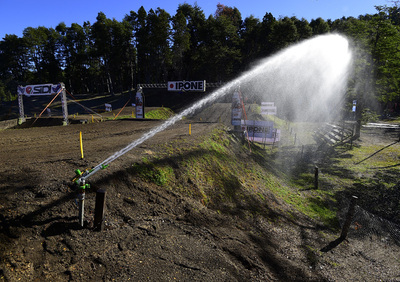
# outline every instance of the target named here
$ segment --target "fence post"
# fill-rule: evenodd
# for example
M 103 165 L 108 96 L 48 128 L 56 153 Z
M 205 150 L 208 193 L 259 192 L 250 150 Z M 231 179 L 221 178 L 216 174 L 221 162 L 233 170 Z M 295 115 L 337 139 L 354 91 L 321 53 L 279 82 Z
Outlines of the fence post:
M 319 188 L 319 170 L 318 166 L 315 166 L 314 171 L 314 188 L 317 189 Z
M 100 189 L 96 191 L 95 211 L 94 218 L 94 230 L 97 231 L 102 231 L 104 227 L 104 217 L 105 205 L 106 191 L 102 189 Z
M 357 120 L 356 125 L 355 123 L 355 128 L 354 139 L 358 139 L 360 137 L 361 125 L 361 120 Z
M 347 234 L 351 224 L 355 211 L 355 207 L 358 197 L 354 196 L 352 196 L 352 197 L 349 208 L 346 218 L 346 220 L 343 226 L 341 234 L 340 239 L 343 240 L 347 237 Z

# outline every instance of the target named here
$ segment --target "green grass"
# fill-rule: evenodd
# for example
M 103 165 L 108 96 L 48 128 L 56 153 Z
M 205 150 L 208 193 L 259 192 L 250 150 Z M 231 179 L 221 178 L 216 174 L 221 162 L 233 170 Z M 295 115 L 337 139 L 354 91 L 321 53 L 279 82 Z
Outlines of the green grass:
M 175 114 L 174 113 L 171 109 L 164 107 L 162 107 L 155 110 L 150 111 L 145 113 L 145 118 L 150 119 L 154 119 L 165 120 L 173 116 Z M 114 119 L 118 120 L 123 119 L 127 119 L 132 118 L 132 116 L 132 115 L 120 115 L 115 118 L 115 116 L 110 117 L 106 117 L 106 120 L 114 120 Z M 133 117 L 135 117 L 135 115 L 133 115 Z
M 137 175 L 144 180 L 155 184 L 161 186 L 165 186 L 173 174 L 173 170 L 171 167 L 167 166 L 162 166 L 156 165 L 146 159 L 143 159 L 143 163 L 141 164 L 134 164 L 132 168 L 133 169 L 133 173 Z
M 163 145 L 160 156 L 151 160 L 144 160 L 142 164 L 135 166 L 136 173 L 147 181 L 155 183 L 162 183 L 164 187 L 194 198 L 200 201 L 206 206 L 220 212 L 227 213 L 238 212 L 243 215 L 268 214 L 270 205 L 267 190 L 263 186 L 264 181 L 273 186 L 276 180 L 258 166 L 239 159 L 237 153 L 231 145 L 232 137 L 223 129 L 217 129 L 207 136 L 204 136 L 202 142 L 188 146 L 189 140 L 176 139 Z M 170 170 L 163 174 L 169 163 L 175 163 L 174 168 L 169 166 Z M 183 141 L 186 146 L 180 146 Z M 174 170 L 180 171 L 174 174 Z
M 150 111 L 145 113 L 145 118 L 152 119 L 158 119 L 165 120 L 169 118 L 174 115 L 174 113 L 171 109 L 163 107 Z

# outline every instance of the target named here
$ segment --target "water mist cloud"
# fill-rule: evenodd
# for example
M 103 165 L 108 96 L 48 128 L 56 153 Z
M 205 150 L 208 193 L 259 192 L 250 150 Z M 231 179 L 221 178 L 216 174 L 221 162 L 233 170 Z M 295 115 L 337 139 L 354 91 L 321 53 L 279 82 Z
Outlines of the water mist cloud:
M 333 109 L 339 107 L 346 90 L 348 76 L 351 69 L 352 55 L 348 40 L 337 33 L 315 37 L 292 46 L 263 61 L 255 68 L 258 73 L 243 83 L 242 92 L 250 96 L 256 96 L 263 101 L 275 102 L 282 116 L 293 120 L 326 119 L 332 117 Z

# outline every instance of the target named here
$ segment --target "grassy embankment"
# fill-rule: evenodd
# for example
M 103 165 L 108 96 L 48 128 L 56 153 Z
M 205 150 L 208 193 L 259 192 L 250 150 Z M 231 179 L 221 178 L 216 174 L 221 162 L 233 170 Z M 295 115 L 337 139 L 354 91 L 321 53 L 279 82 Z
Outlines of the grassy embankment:
M 366 206 L 371 206 L 379 199 L 387 197 L 395 188 L 400 167 L 399 162 L 399 149 L 398 144 L 384 148 L 371 144 L 347 145 L 323 152 L 324 156 L 318 164 L 320 171 L 319 188 L 314 190 L 314 170 L 315 162 L 306 156 L 303 145 L 283 143 L 279 146 L 262 146 L 252 143 L 250 152 L 248 145 L 221 127 L 195 143 L 189 138 L 181 138 L 159 146 L 158 153 L 143 159 L 142 163 L 134 165 L 134 173 L 145 180 L 200 201 L 206 206 L 219 212 L 247 217 L 261 215 L 273 220 L 275 215 L 285 213 L 285 216 L 294 217 L 291 209 L 283 208 L 276 199 L 283 201 L 292 208 L 320 222 L 335 231 L 339 228 L 337 214 L 339 206 L 338 201 L 353 194 L 360 197 L 360 203 Z M 276 118 L 275 123 L 282 131 L 283 138 L 293 139 L 291 132 L 301 127 L 303 141 L 308 133 L 304 131 L 304 124 L 289 124 Z M 397 202 L 390 200 L 375 206 L 375 211 L 382 212 L 390 204 L 394 210 Z M 314 155 L 318 152 L 308 152 L 308 154 Z M 399 216 L 393 212 L 392 216 Z

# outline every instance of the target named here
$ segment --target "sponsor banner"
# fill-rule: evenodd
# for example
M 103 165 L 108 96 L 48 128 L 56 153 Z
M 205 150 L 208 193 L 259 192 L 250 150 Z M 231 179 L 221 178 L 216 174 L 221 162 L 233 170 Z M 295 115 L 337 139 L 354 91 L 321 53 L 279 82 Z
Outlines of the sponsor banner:
M 274 122 L 270 121 L 262 121 L 242 120 L 241 125 L 242 131 L 247 131 L 246 136 L 248 140 L 262 143 L 266 143 L 279 141 L 280 137 L 280 129 L 274 129 Z
M 205 92 L 206 88 L 206 81 L 204 80 L 202 81 L 169 81 L 167 84 L 168 91 L 194 91 Z
M 231 124 L 234 126 L 239 126 L 241 125 L 242 109 L 240 101 L 239 91 L 235 91 L 232 98 L 231 120 Z
M 270 107 L 274 107 L 274 102 L 263 102 L 262 101 L 261 106 Z
M 62 84 L 41 84 L 39 85 L 28 85 L 24 87 L 20 86 L 19 85 L 17 89 L 18 95 L 32 96 L 47 95 L 51 95 L 56 94 L 63 88 Z
M 135 100 L 136 102 L 136 109 L 135 107 L 136 113 L 136 118 L 144 118 L 144 110 L 143 95 L 140 90 L 136 94 Z
M 274 134 L 272 138 L 267 138 L 269 137 L 264 138 L 248 136 L 248 138 L 246 135 L 246 137 L 249 141 L 261 143 L 272 143 L 279 142 L 280 140 L 280 133 L 281 135 L 280 129 L 274 129 Z
M 107 104 L 106 102 L 105 107 L 105 111 L 110 112 L 112 111 L 112 105 L 111 104 Z
M 261 105 L 261 115 L 276 115 L 277 113 L 277 108 L 278 107 L 274 106 L 274 102 L 262 102 Z
M 272 121 L 263 121 L 243 120 L 241 121 L 242 129 L 243 131 L 247 131 L 249 137 L 272 138 L 273 136 L 273 130 L 274 122 Z
M 276 115 L 277 113 L 277 108 L 275 107 L 267 107 L 265 108 L 261 107 L 261 115 Z

